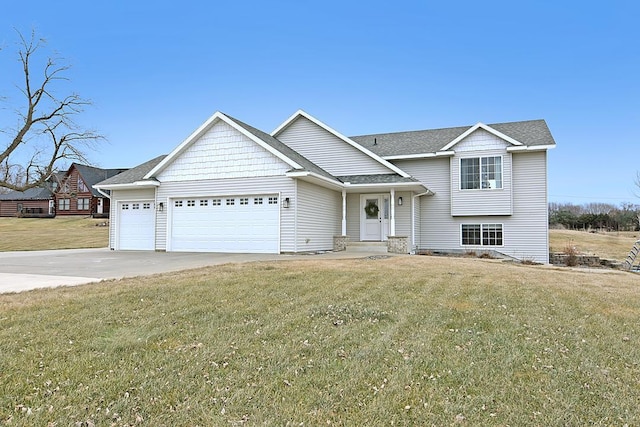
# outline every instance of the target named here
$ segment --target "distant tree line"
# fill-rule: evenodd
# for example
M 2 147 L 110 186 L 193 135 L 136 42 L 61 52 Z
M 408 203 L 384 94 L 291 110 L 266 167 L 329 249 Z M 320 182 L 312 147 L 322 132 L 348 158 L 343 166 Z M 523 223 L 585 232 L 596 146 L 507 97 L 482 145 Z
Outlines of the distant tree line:
M 563 203 L 553 202 L 549 204 L 549 227 L 556 228 L 560 227 L 575 230 L 592 230 L 623 231 L 635 231 L 640 230 L 640 205 L 636 205 L 631 203 L 623 203 L 618 206 L 606 203 L 590 203 L 579 205 L 568 203 Z

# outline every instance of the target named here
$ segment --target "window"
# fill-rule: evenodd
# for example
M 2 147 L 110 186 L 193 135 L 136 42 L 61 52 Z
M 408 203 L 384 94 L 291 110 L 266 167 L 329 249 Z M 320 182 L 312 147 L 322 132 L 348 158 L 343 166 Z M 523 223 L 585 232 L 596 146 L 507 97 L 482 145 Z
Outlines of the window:
M 151 209 L 151 204 L 149 203 L 143 203 L 143 210 L 144 208 L 146 210 Z
M 213 199 L 212 202 L 212 206 L 220 206 L 221 204 L 221 199 Z
M 177 200 L 174 202 L 174 206 L 177 207 L 182 207 L 183 205 L 183 201 L 181 200 Z
M 278 197 L 269 197 L 268 200 L 268 204 L 277 204 L 278 202 Z
M 248 205 L 248 198 L 241 198 L 239 199 L 240 201 L 240 205 Z
M 231 206 L 231 205 L 235 205 L 235 199 L 226 199 L 226 205 Z
M 123 203 L 121 209 L 124 210 L 129 210 L 129 204 L 125 203 Z
M 82 178 L 78 177 L 78 192 L 85 192 L 83 193 L 89 192 L 89 190 Z
M 138 203 L 132 203 L 132 209 L 135 210 L 139 210 L 140 208 L 140 204 Z
M 206 199 L 202 199 L 199 201 L 199 205 L 202 206 L 208 206 L 208 200 Z
M 187 207 L 194 207 L 195 205 L 195 200 L 187 200 Z
M 462 190 L 477 189 L 502 189 L 502 156 L 487 157 L 466 158 L 460 159 L 460 187 Z
M 78 206 L 78 210 L 89 210 L 90 208 L 90 199 L 88 198 L 79 198 L 77 201 Z
M 257 197 L 255 198 L 254 199 L 254 205 L 262 205 L 263 203 L 263 198 L 261 197 Z
M 70 210 L 70 199 L 58 199 L 58 210 L 62 211 L 65 210 Z
M 487 246 L 503 246 L 503 228 L 502 224 L 462 224 L 461 229 L 461 239 L 462 245 Z

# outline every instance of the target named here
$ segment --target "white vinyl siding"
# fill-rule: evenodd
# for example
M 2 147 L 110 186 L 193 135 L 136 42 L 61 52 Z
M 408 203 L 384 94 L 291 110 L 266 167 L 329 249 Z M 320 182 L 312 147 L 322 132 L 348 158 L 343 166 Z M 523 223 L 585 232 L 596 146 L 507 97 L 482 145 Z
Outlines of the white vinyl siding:
M 360 241 L 360 195 L 356 193 L 347 193 L 347 234 L 350 238 L 351 241 Z
M 278 139 L 326 171 L 334 176 L 384 174 L 395 173 L 387 167 L 304 117 L 299 117 L 285 129 L 277 135 Z
M 187 181 L 244 177 L 258 177 L 282 175 L 292 167 L 240 132 L 223 121 L 219 121 L 214 125 L 202 136 L 194 142 L 157 176 L 159 181 Z
M 498 216 L 511 215 L 513 211 L 512 154 L 506 152 L 506 148 L 512 145 L 486 131 L 479 129 L 453 147 L 455 154 L 450 160 L 450 175 L 451 208 L 450 212 L 452 216 L 463 216 L 494 215 Z M 499 157 L 501 165 L 500 185 L 496 182 L 497 188 L 483 188 L 480 175 L 477 189 L 465 189 L 461 179 L 461 170 L 463 159 L 468 162 L 472 159 L 478 159 L 478 173 L 482 176 L 483 164 L 486 169 L 491 160 Z M 493 179 L 498 180 L 493 175 Z
M 395 235 L 400 236 L 411 237 L 411 192 L 396 192 L 394 201 L 395 205 L 395 218 L 396 222 Z M 402 197 L 403 202 L 402 206 L 398 206 L 398 197 Z
M 293 200 L 291 209 L 295 208 L 297 215 L 297 229 L 296 252 L 304 252 L 322 250 L 331 250 L 333 246 L 333 237 L 341 234 L 342 202 L 342 196 L 340 192 L 335 191 L 314 185 L 300 180 L 297 184 L 297 200 Z
M 393 161 L 401 168 L 425 184 L 436 195 L 419 197 L 416 208 L 416 217 L 420 219 L 416 229 L 416 246 L 418 250 L 466 251 L 470 248 L 461 244 L 461 224 L 503 224 L 503 246 L 493 248 L 511 257 L 544 263 L 548 263 L 547 187 L 546 152 L 527 153 L 514 153 L 511 157 L 513 161 L 512 185 L 513 189 L 513 204 L 512 215 L 497 216 L 489 215 L 475 215 L 455 217 L 451 215 L 451 188 L 450 177 L 456 175 L 450 172 L 451 160 L 444 158 L 415 160 Z M 474 205 L 470 204 L 469 208 L 471 213 Z
M 189 198 L 196 199 L 209 198 L 211 203 L 225 195 L 262 194 L 268 194 L 279 193 L 281 199 L 288 197 L 293 201 L 295 194 L 294 180 L 283 176 L 271 176 L 273 177 L 239 178 L 219 180 L 188 181 L 178 182 L 163 182 L 158 189 L 157 203 L 163 202 L 166 206 L 170 199 L 180 199 L 185 200 Z M 293 252 L 295 247 L 294 236 L 294 210 L 290 208 L 284 208 L 280 204 L 280 251 L 285 252 Z M 156 250 L 167 250 L 168 208 L 157 213 Z M 238 199 L 235 203 L 240 203 Z

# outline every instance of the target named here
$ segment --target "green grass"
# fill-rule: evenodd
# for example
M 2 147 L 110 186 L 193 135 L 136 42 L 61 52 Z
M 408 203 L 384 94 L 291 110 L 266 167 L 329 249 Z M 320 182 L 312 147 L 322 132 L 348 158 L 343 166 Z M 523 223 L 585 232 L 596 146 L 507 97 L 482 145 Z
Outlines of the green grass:
M 320 261 L 310 256 L 309 260 L 222 266 L 151 277 L 106 282 L 102 284 L 0 296 L 0 425 L 151 425 L 155 426 L 304 425 L 612 425 L 640 425 L 640 325 L 640 294 L 637 275 L 613 271 L 598 274 L 486 260 L 415 256 L 373 260 Z
M 85 248 L 108 247 L 108 226 L 97 226 L 97 224 L 103 224 L 108 220 L 102 219 L 94 219 L 82 216 L 59 216 L 55 218 L 0 218 L 0 251 L 19 251 Z

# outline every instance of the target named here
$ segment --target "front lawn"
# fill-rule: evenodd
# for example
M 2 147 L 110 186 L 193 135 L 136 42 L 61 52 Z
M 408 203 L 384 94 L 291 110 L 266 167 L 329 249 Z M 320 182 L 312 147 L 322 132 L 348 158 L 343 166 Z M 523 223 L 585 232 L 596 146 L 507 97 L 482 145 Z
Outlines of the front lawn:
M 59 216 L 55 218 L 0 218 L 0 252 L 7 251 L 20 251 L 86 248 L 99 248 L 108 246 L 108 226 L 103 225 L 109 220 L 78 216 Z
M 640 359 L 640 276 L 616 271 L 594 273 L 476 259 L 417 256 L 374 259 L 322 261 L 310 256 L 307 260 L 228 265 L 150 277 L 105 282 L 101 284 L 0 296 L 0 423 L 13 426 L 136 425 L 171 426 L 288 425 L 496 425 L 640 425 Z

